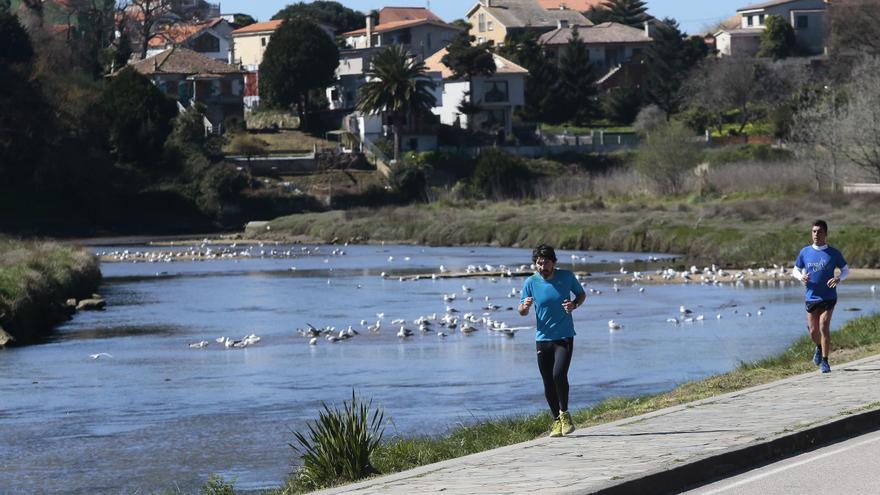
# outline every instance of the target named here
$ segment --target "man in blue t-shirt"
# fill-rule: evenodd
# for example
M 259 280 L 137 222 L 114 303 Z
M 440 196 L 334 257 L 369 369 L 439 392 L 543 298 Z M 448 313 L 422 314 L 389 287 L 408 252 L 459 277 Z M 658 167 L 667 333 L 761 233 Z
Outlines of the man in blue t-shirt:
M 820 366 L 821 372 L 826 373 L 831 371 L 828 359 L 830 348 L 830 322 L 837 299 L 836 287 L 847 277 L 849 270 L 843 255 L 837 250 L 826 243 L 828 229 L 826 221 L 816 220 L 811 228 L 812 244 L 803 248 L 797 258 L 792 272 L 793 276 L 805 284 L 806 288 L 805 299 L 809 334 L 816 345 L 813 357 L 814 364 Z M 834 275 L 837 268 L 841 269 L 839 275 Z
M 518 312 L 523 316 L 527 315 L 531 306 L 535 306 L 537 324 L 536 335 L 536 347 L 539 370 L 543 381 L 545 396 L 554 419 L 550 437 L 560 437 L 575 430 L 568 408 L 569 385 L 567 375 L 573 351 L 573 340 L 575 333 L 571 312 L 582 304 L 586 298 L 585 291 L 571 271 L 556 269 L 555 264 L 557 260 L 554 249 L 550 246 L 541 244 L 532 252 L 532 259 L 538 271 L 526 280 L 523 287 Z M 571 300 L 572 293 L 576 297 Z

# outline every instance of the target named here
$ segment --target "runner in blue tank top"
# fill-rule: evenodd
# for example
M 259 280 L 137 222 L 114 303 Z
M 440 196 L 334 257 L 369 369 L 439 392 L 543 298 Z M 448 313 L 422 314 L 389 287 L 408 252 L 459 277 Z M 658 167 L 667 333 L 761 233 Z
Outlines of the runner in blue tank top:
M 806 288 L 805 299 L 809 334 L 816 345 L 813 357 L 814 364 L 820 367 L 822 374 L 831 371 L 828 359 L 830 348 L 830 326 L 832 314 L 837 300 L 836 287 L 847 277 L 849 270 L 843 255 L 837 250 L 826 243 L 828 230 L 827 223 L 822 220 L 815 220 L 811 230 L 813 244 L 802 249 L 797 258 L 792 272 L 793 276 L 805 284 Z M 835 275 L 835 269 L 840 269 L 840 275 Z
M 518 310 L 522 316 L 526 316 L 534 304 L 537 322 L 536 337 L 537 360 L 544 387 L 545 396 L 554 419 L 550 436 L 559 437 L 574 431 L 574 426 L 568 410 L 569 385 L 567 375 L 573 351 L 573 341 L 575 334 L 571 312 L 582 304 L 586 298 L 585 291 L 571 271 L 555 268 L 557 259 L 553 247 L 542 244 L 533 250 L 532 260 L 539 270 L 525 281 Z M 571 300 L 572 293 L 576 297 Z

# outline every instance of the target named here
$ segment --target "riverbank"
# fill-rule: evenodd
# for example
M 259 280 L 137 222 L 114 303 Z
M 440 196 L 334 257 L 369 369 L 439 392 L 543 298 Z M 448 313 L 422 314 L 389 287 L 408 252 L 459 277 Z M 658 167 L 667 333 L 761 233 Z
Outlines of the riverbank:
M 713 397 L 809 372 L 816 372 L 810 358 L 814 345 L 806 335 L 779 355 L 751 363 L 744 363 L 731 372 L 683 384 L 668 392 L 637 397 L 608 399 L 595 406 L 573 412 L 573 420 L 579 428 L 604 424 L 674 406 Z M 449 434 L 437 437 L 392 438 L 378 448 L 372 457 L 373 465 L 384 475 L 521 442 L 529 441 L 545 436 L 551 419 L 546 413 L 523 417 L 505 418 L 454 429 Z M 842 370 L 842 364 L 880 353 L 880 315 L 871 315 L 847 323 L 832 335 L 833 349 L 829 359 L 835 367 Z M 306 486 L 294 474 L 285 486 L 272 493 L 276 495 L 288 495 L 307 492 L 317 487 Z M 335 485 L 330 481 L 321 487 Z
M 880 200 L 872 196 L 788 194 L 777 197 L 773 195 L 659 198 L 580 199 L 537 202 L 532 201 L 435 203 L 430 204 L 302 214 L 282 217 L 244 232 L 247 239 L 284 242 L 309 238 L 320 242 L 357 243 L 379 242 L 453 246 L 468 245 L 530 247 L 545 242 L 563 249 L 674 253 L 682 255 L 688 262 L 715 263 L 724 267 L 755 267 L 775 263 L 787 266 L 801 247 L 809 242 L 809 226 L 815 218 L 824 218 L 830 225 L 829 241 L 844 253 L 851 267 L 880 268 Z
M 63 321 L 75 310 L 75 306 L 68 303 L 69 299 L 89 298 L 97 289 L 102 279 L 97 258 L 84 250 L 52 242 L 38 242 L 18 241 L 0 237 L 0 340 L 4 341 L 0 345 L 20 345 L 37 342 L 52 330 L 54 326 Z

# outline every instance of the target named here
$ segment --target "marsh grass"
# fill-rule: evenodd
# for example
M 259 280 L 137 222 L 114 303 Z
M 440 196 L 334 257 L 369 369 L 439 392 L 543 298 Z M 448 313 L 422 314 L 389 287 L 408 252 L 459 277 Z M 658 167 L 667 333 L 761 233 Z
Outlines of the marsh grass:
M 0 324 L 21 341 L 32 340 L 58 319 L 58 309 L 65 299 L 89 294 L 96 289 L 101 277 L 97 259 L 87 251 L 51 242 L 29 242 L 0 237 Z
M 573 412 L 573 419 L 578 427 L 594 426 L 736 391 L 804 373 L 817 371 L 811 360 L 814 345 L 808 336 L 803 336 L 780 354 L 754 362 L 743 363 L 731 372 L 683 384 L 667 392 L 645 396 L 609 398 L 591 407 Z M 552 419 L 548 413 L 499 418 L 470 425 L 459 425 L 447 434 L 438 436 L 393 437 L 376 449 L 372 459 L 379 472 L 387 474 L 538 438 L 547 434 Z M 880 353 L 880 313 L 850 321 L 832 335 L 832 352 L 829 359 L 835 365 Z M 278 491 L 274 495 L 288 495 L 305 492 L 308 488 L 292 479 Z
M 531 199 L 501 202 L 449 201 L 423 205 L 295 215 L 273 220 L 270 232 L 260 236 L 281 239 L 288 236 L 302 235 L 326 241 L 333 239 L 355 242 L 383 241 L 437 245 L 492 245 L 529 247 L 546 242 L 559 248 L 674 253 L 695 260 L 742 266 L 790 263 L 796 252 L 809 242 L 808 227 L 815 218 L 825 218 L 830 224 L 829 242 L 844 252 L 850 265 L 856 267 L 880 267 L 880 197 L 798 192 L 782 194 L 757 192 L 659 197 L 634 192 L 626 196 L 585 195 L 578 197 L 541 200 Z

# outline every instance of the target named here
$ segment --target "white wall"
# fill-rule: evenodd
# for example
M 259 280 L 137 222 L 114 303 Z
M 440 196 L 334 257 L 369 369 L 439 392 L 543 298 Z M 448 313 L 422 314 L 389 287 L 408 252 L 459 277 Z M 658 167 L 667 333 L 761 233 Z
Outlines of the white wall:
M 442 124 L 449 125 L 454 125 L 457 119 L 463 128 L 467 126 L 467 116 L 459 113 L 458 107 L 464 99 L 464 95 L 468 90 L 468 83 L 465 81 L 455 81 L 447 80 L 442 83 L 436 80 L 438 89 L 440 89 L 440 96 L 437 100 L 437 105 L 432 109 L 432 113 L 439 116 Z

